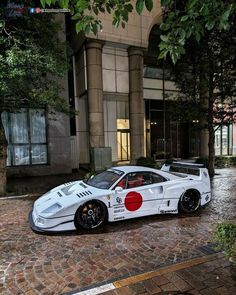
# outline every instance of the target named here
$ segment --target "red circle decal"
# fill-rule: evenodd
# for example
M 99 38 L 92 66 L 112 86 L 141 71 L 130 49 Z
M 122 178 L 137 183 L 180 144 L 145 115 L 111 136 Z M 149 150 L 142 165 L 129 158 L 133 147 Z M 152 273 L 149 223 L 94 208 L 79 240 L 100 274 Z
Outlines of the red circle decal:
M 140 193 L 136 192 L 130 192 L 126 195 L 125 200 L 125 206 L 128 211 L 135 211 L 139 209 L 142 205 L 143 201 L 143 199 Z

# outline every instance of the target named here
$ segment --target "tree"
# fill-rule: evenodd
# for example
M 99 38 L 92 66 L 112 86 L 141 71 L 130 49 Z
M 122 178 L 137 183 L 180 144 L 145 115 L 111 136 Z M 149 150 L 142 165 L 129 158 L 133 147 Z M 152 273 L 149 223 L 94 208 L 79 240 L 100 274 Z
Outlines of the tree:
M 24 105 L 36 106 L 46 104 L 57 110 L 66 110 L 65 102 L 58 97 L 58 86 L 53 82 L 46 79 L 46 75 L 61 75 L 64 69 L 63 62 L 65 60 L 63 50 L 55 45 L 58 41 L 55 28 L 51 19 L 44 20 L 47 16 L 27 16 L 19 18 L 9 18 L 4 11 L 7 1 L 5 0 L 0 3 L 0 28 L 1 32 L 0 39 L 1 44 L 0 57 L 0 67 L 1 71 L 0 84 L 1 97 L 0 114 L 4 111 L 12 111 L 19 110 Z M 234 0 L 184 0 L 178 8 L 176 0 L 161 0 L 163 11 L 166 15 L 161 26 L 163 32 L 160 44 L 160 58 L 166 58 L 169 54 L 174 64 L 184 54 L 187 41 L 192 38 L 199 42 L 206 32 L 215 29 L 219 31 L 226 31 L 232 27 L 230 17 L 235 14 L 236 4 Z M 65 8 L 69 8 L 76 26 L 77 32 L 82 31 L 88 34 L 91 30 L 95 35 L 101 27 L 101 12 L 113 13 L 113 26 L 124 25 L 128 21 L 129 13 L 134 9 L 131 0 L 96 0 L 92 1 L 82 0 L 41 0 L 42 7 L 46 5 Z M 0 123 L 0 180 L 5 181 L 5 168 L 4 159 L 6 155 L 6 142 L 2 125 Z M 145 6 L 151 12 L 153 5 L 153 0 L 135 0 L 135 9 L 140 15 Z M 17 1 L 21 3 L 31 3 L 35 1 Z
M 216 29 L 206 32 L 200 44 L 194 40 L 190 40 L 185 47 L 185 53 L 173 68 L 176 83 L 181 92 L 179 99 L 177 101 L 179 107 L 174 108 L 179 110 L 177 116 L 180 116 L 182 120 L 189 121 L 195 120 L 199 121 L 199 128 L 201 132 L 207 129 L 209 136 L 209 154 L 208 167 L 210 176 L 214 176 L 215 148 L 215 132 L 222 126 L 226 126 L 236 121 L 236 19 L 233 15 L 231 20 L 235 25 L 226 31 L 220 33 Z
M 1 2 L 0 7 L 0 105 L 0 195 L 4 194 L 6 190 L 6 168 L 7 142 L 1 118 L 4 112 L 20 112 L 23 107 L 38 108 L 43 108 L 47 107 L 50 112 L 60 111 L 69 113 L 67 102 L 59 96 L 60 88 L 54 77 L 62 77 L 68 65 L 67 63 L 66 48 L 64 43 L 60 41 L 58 34 L 60 26 L 48 15 L 22 15 L 18 17 L 10 16 L 5 3 Z
M 185 47 L 186 43 L 190 38 L 194 39 L 199 43 L 201 39 L 207 31 L 211 31 L 216 28 L 219 32 L 226 31 L 233 25 L 231 21 L 231 16 L 235 14 L 236 10 L 236 4 L 234 0 L 189 0 L 185 1 L 169 0 L 160 0 L 165 16 L 161 25 L 162 35 L 160 45 L 160 58 L 166 58 L 169 54 L 174 64 L 185 52 Z M 124 27 L 129 17 L 129 13 L 133 11 L 133 5 L 131 0 L 95 0 L 91 1 L 83 0 L 40 0 L 41 4 L 45 7 L 45 5 L 50 5 L 58 6 L 62 8 L 69 8 L 72 15 L 72 18 L 75 22 L 77 32 L 83 31 L 88 34 L 91 30 L 95 35 L 101 28 L 101 19 L 103 13 L 108 13 L 113 15 L 113 25 L 118 26 L 120 25 Z M 153 0 L 135 0 L 135 9 L 140 15 L 144 8 L 151 12 L 153 5 Z

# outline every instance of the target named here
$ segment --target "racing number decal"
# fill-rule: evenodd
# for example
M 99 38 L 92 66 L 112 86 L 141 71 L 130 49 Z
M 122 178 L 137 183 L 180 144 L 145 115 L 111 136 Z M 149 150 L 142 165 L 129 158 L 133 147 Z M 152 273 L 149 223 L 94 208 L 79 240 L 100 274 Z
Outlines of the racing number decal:
M 142 205 L 143 201 L 142 195 L 140 193 L 136 192 L 129 192 L 125 197 L 125 201 L 124 201 L 126 209 L 129 211 L 135 211 L 139 209 Z

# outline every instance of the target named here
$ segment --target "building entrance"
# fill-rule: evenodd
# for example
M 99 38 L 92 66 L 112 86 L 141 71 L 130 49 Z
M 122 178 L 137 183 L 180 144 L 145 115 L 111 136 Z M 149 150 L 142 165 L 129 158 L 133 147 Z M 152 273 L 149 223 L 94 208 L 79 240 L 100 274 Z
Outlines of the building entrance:
M 129 120 L 125 119 L 117 119 L 117 141 L 118 157 L 118 161 L 129 161 L 130 159 L 130 135 L 129 124 Z
M 147 145 L 147 152 L 149 156 L 154 156 L 157 158 L 166 158 L 170 157 L 181 158 L 185 158 L 189 157 L 190 153 L 189 140 L 189 125 L 185 123 L 181 123 L 173 119 L 173 111 L 170 107 L 171 103 L 170 101 L 165 101 L 165 108 L 163 108 L 163 101 L 159 100 L 146 100 L 146 107 Z

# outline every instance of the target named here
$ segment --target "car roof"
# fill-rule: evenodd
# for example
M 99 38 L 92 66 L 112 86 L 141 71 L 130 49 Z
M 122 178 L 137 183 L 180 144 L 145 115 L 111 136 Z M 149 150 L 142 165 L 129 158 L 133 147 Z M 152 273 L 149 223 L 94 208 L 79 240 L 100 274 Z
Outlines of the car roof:
M 138 166 L 115 166 L 117 167 L 112 167 L 109 169 L 115 169 L 121 171 L 125 173 L 132 172 L 138 172 L 140 171 L 144 172 L 142 171 L 154 172 L 156 171 L 157 173 L 157 169 L 153 169 L 148 167 Z
M 114 166 L 116 167 L 112 167 L 109 169 L 113 169 L 121 171 L 125 173 L 126 174 L 132 172 L 152 172 L 160 175 L 170 180 L 181 178 L 179 176 L 175 175 L 169 173 L 158 169 L 141 166 Z

